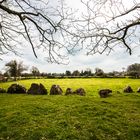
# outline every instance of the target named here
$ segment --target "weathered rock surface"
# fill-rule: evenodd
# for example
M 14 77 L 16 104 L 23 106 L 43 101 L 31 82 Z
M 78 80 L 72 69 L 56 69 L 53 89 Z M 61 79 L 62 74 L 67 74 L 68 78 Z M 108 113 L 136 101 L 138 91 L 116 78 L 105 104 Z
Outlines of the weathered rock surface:
M 46 95 L 47 94 L 47 90 L 44 86 L 43 84 L 32 83 L 31 86 L 27 92 L 28 94 L 39 95 Z
M 127 86 L 124 90 L 125 93 L 132 93 L 133 91 L 133 89 L 129 86 Z
M 50 95 L 62 95 L 63 92 L 60 86 L 58 85 L 52 85 L 51 89 L 50 90 Z
M 77 95 L 84 96 L 85 96 L 86 93 L 84 89 L 82 88 L 77 89 L 76 91 L 72 92 Z
M 71 88 L 67 88 L 66 91 L 65 95 L 72 95 L 73 93 L 72 89 Z
M 112 90 L 108 89 L 103 89 L 99 91 L 99 94 L 101 98 L 105 98 L 109 96 L 110 93 L 112 93 Z
M 24 86 L 17 84 L 13 84 L 8 88 L 7 93 L 11 93 L 13 94 L 16 93 L 14 94 L 19 93 L 26 93 L 26 88 Z

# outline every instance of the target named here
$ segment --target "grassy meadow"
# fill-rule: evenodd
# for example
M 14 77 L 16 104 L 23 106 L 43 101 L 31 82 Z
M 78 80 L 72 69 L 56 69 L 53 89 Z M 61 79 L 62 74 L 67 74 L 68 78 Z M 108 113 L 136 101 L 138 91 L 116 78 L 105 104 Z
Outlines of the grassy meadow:
M 92 78 L 87 79 L 43 79 L 23 80 L 15 82 L 24 85 L 28 89 L 32 83 L 42 83 L 47 89 L 49 91 L 52 84 L 59 84 L 65 93 L 66 88 L 70 87 L 74 90 L 80 87 L 84 88 L 86 92 L 86 96 L 84 97 L 74 95 L 72 96 L 64 96 L 56 95 L 58 96 L 42 95 L 10 94 L 0 94 L 0 140 L 140 140 L 140 94 L 136 93 L 137 88 L 140 87 L 140 79 L 121 79 Z M 112 96 L 105 98 L 99 98 L 98 91 L 104 88 L 109 88 L 113 90 Z M 123 93 L 123 88 L 129 84 L 135 92 L 130 94 L 126 93 Z M 8 82 L 6 83 L 0 83 L 0 87 L 7 89 L 13 82 Z

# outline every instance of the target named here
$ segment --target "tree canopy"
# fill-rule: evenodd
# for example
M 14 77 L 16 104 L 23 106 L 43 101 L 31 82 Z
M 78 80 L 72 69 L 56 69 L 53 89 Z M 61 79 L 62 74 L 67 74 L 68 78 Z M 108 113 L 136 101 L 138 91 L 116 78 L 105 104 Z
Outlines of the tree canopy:
M 31 71 L 31 73 L 35 76 L 39 76 L 40 73 L 38 68 L 34 66 L 32 66 Z
M 132 64 L 127 67 L 127 74 L 131 76 L 133 76 L 137 78 L 140 77 L 140 64 L 136 63 L 134 64 Z
M 6 68 L 6 72 L 9 73 L 10 76 L 14 77 L 15 81 L 17 77 L 20 76 L 23 71 L 27 70 L 27 66 L 24 65 L 22 61 L 20 62 L 15 61 L 17 60 L 13 60 L 5 64 Z

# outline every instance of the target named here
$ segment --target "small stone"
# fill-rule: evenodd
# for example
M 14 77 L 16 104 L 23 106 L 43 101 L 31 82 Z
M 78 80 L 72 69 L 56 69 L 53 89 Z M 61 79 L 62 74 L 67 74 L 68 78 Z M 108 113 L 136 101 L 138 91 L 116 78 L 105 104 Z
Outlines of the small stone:
M 65 95 L 72 95 L 73 93 L 72 89 L 71 88 L 67 88 L 66 91 Z
M 125 93 L 132 93 L 133 91 L 131 87 L 129 86 L 127 86 L 124 90 Z
M 112 90 L 108 89 L 103 89 L 99 91 L 99 94 L 101 98 L 105 98 L 109 96 L 110 93 L 112 93 Z
M 50 90 L 50 95 L 62 95 L 63 92 L 60 86 L 58 85 L 52 85 L 51 89 Z
M 84 96 L 85 96 L 86 93 L 84 89 L 82 88 L 77 89 L 76 91 L 72 92 L 77 95 Z

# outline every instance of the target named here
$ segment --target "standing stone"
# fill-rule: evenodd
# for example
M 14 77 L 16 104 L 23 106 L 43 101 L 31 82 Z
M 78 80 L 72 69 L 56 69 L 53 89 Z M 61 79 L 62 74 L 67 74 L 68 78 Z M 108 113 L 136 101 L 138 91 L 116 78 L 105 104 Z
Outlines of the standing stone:
M 44 85 L 40 83 L 40 89 L 39 87 L 40 92 L 39 93 L 43 95 L 48 94 L 47 90 L 44 86 Z
M 129 86 L 127 86 L 124 90 L 125 93 L 132 93 L 133 91 L 131 87 Z
M 17 84 L 13 84 L 8 88 L 7 93 L 11 93 L 13 94 L 16 93 L 14 94 L 19 93 L 26 93 L 26 88 L 24 86 Z
M 47 93 L 47 89 L 43 86 L 45 85 L 41 84 L 32 83 L 31 86 L 27 92 L 28 94 L 39 95 L 46 95 Z
M 99 91 L 99 94 L 101 98 L 105 98 L 109 96 L 110 93 L 112 93 L 112 90 L 108 89 L 103 89 Z
M 63 92 L 60 86 L 58 85 L 52 85 L 51 89 L 50 90 L 50 95 L 62 95 Z
M 85 96 L 86 93 L 84 89 L 82 88 L 77 89 L 76 91 L 72 92 L 77 95 L 84 96 Z
M 72 89 L 71 88 L 67 88 L 66 91 L 65 95 L 72 95 L 73 93 Z

